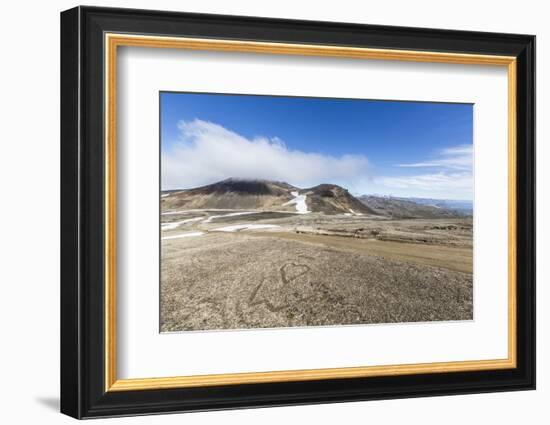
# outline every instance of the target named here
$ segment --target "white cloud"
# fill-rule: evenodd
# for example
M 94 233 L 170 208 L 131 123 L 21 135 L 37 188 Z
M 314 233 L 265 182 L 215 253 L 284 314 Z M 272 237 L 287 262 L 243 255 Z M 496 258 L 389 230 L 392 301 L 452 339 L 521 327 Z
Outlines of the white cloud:
M 441 150 L 433 157 L 420 162 L 412 163 L 398 164 L 398 167 L 415 168 L 431 168 L 430 172 L 414 175 L 380 177 L 375 180 L 375 184 L 382 193 L 393 194 L 397 196 L 416 196 L 453 199 L 473 199 L 473 145 L 459 145 Z
M 179 121 L 180 139 L 168 149 L 162 151 L 162 189 L 185 189 L 213 183 L 230 177 L 284 181 L 302 188 L 324 183 L 332 183 L 341 185 L 357 195 L 375 193 L 407 197 L 411 196 L 452 199 L 471 199 L 473 190 L 472 161 L 472 145 L 462 145 L 442 150 L 432 158 L 416 163 L 398 165 L 411 168 L 434 167 L 427 172 L 416 175 L 389 174 L 373 176 L 366 155 L 345 155 L 338 157 L 289 149 L 278 137 L 269 138 L 263 137 L 247 138 L 217 124 L 197 119 L 192 121 Z
M 471 172 L 437 172 L 410 176 L 388 177 L 380 177 L 374 179 L 374 184 L 378 188 L 378 192 L 398 196 L 412 196 L 445 199 L 472 199 L 473 191 L 473 177 Z
M 238 178 L 265 179 L 284 181 L 300 187 L 306 187 L 327 182 L 342 184 L 351 183 L 356 179 L 367 175 L 368 162 L 366 157 L 361 155 L 345 155 L 337 157 L 288 149 L 282 140 L 275 138 L 256 137 L 251 140 L 217 124 L 196 119 L 192 121 L 180 121 L 179 126 L 182 138 L 169 149 L 162 152 L 162 189 L 191 188 L 232 177 Z
M 400 167 L 434 167 L 461 170 L 471 170 L 473 161 L 473 145 L 460 145 L 458 146 L 444 149 L 440 151 L 436 157 L 430 160 L 414 163 L 397 164 Z

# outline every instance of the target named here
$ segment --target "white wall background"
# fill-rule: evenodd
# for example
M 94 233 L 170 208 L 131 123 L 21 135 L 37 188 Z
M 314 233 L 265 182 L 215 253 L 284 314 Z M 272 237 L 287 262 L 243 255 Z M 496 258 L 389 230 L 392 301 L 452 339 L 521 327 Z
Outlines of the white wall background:
M 71 419 L 58 414 L 59 348 L 59 12 L 78 4 L 70 1 L 56 0 L 48 2 L 12 1 L 3 5 L 0 26 L 2 45 L 0 89 L 0 178 L 2 201 L 0 209 L 0 282 L 4 291 L 0 299 L 0 405 L 0 421 L 7 424 L 30 423 L 70 423 Z M 538 218 L 550 216 L 550 201 L 545 183 L 550 180 L 550 169 L 543 164 L 550 158 L 550 124 L 543 118 L 549 116 L 550 34 L 545 3 L 533 0 L 513 1 L 490 1 L 466 0 L 450 3 L 432 0 L 382 2 L 281 0 L 267 2 L 248 0 L 157 0 L 96 1 L 95 5 L 144 8 L 334 21 L 537 34 L 538 114 Z M 507 393 L 293 407 L 117 419 L 108 423 L 142 424 L 147 423 L 231 424 L 284 423 L 312 422 L 317 423 L 360 422 L 381 423 L 438 424 L 497 423 L 501 424 L 532 423 L 547 423 L 550 416 L 546 405 L 550 397 L 550 351 L 549 312 L 550 292 L 547 285 L 550 275 L 549 222 L 541 219 L 538 224 L 538 390 L 534 392 Z

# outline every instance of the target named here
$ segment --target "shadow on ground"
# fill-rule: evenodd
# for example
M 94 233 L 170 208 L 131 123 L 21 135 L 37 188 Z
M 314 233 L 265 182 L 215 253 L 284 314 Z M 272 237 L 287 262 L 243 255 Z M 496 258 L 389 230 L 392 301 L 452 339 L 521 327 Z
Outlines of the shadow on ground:
M 60 402 L 58 397 L 36 397 L 35 400 L 38 403 L 49 409 L 57 411 L 59 411 L 60 407 Z

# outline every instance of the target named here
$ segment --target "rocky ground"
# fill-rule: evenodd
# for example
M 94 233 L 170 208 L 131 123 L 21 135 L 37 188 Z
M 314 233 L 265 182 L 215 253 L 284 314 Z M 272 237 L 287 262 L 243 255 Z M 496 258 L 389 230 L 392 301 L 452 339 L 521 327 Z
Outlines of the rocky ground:
M 169 331 L 317 326 L 452 320 L 470 320 L 473 316 L 472 254 L 472 219 L 465 218 L 392 220 L 384 217 L 355 214 L 326 215 L 321 213 L 299 214 L 273 211 L 196 210 L 192 211 L 172 211 L 162 216 L 161 307 L 161 331 Z

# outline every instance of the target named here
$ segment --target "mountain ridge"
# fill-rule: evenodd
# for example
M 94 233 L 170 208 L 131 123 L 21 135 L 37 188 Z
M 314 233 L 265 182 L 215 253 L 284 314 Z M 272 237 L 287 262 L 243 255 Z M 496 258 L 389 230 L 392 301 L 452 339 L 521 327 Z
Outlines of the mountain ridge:
M 376 215 L 376 212 L 349 193 L 347 189 L 334 184 L 322 184 L 306 188 L 299 188 L 285 182 L 257 179 L 228 178 L 211 184 L 189 189 L 164 191 L 161 200 L 163 210 L 170 209 L 250 209 L 271 211 L 275 210 L 301 213 L 318 212 L 327 214 Z
M 427 198 L 420 202 L 416 202 L 411 198 L 404 198 L 370 195 L 353 196 L 346 188 L 335 184 L 325 183 L 306 188 L 300 188 L 285 182 L 262 179 L 248 179 L 231 177 L 217 182 L 189 189 L 162 191 L 161 202 L 163 210 L 203 209 L 228 209 L 293 212 L 301 214 L 313 212 L 330 215 L 341 214 L 354 216 L 371 215 L 393 218 L 435 218 L 456 217 L 471 215 L 457 209 L 448 208 L 443 205 L 430 205 Z
M 393 197 L 389 196 L 367 195 L 362 195 L 357 198 L 362 202 L 369 206 L 375 211 L 381 215 L 399 219 L 416 218 L 447 218 L 464 217 L 472 214 L 467 211 L 463 211 L 458 209 L 448 208 L 443 205 L 416 202 L 413 198 Z

